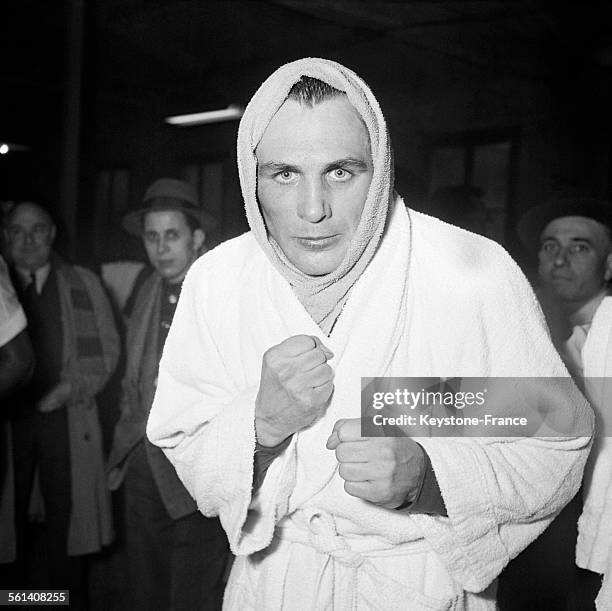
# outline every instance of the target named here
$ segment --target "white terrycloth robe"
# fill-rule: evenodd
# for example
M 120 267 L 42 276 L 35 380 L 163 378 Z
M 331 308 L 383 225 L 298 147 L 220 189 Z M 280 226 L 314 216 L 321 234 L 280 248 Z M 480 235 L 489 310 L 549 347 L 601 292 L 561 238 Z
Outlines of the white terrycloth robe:
M 612 297 L 605 297 L 596 311 L 582 351 L 582 357 L 585 380 L 585 392 L 597 412 L 598 435 L 594 442 L 592 452 L 585 473 L 583 494 L 584 498 L 584 508 L 578 524 L 578 534 L 576 560 L 578 566 L 604 575 L 604 582 L 596 601 L 598 610 L 612 610 L 612 440 L 610 436 L 612 432 Z
M 378 507 L 345 493 L 334 454 L 324 446 L 337 419 L 360 417 L 360 376 L 568 376 L 550 342 L 536 299 L 516 265 L 497 244 L 418 213 L 406 211 L 399 197 L 392 209 L 390 223 L 374 259 L 352 289 L 348 301 L 330 336 L 325 337 L 297 300 L 286 280 L 274 269 L 250 232 L 223 244 L 196 261 L 187 276 L 160 366 L 159 382 L 147 429 L 150 440 L 163 448 L 204 515 L 219 515 L 237 557 L 225 596 L 225 609 L 487 609 L 496 607 L 489 588 L 506 563 L 537 537 L 578 489 L 589 446 L 589 438 L 521 439 L 420 438 L 431 460 L 449 516 L 410 515 Z M 251 493 L 255 444 L 254 409 L 264 351 L 295 334 L 315 335 L 334 352 L 335 390 L 325 417 L 295 435 L 287 449 L 273 462 L 255 499 Z M 564 407 L 591 427 L 592 414 L 584 402 Z

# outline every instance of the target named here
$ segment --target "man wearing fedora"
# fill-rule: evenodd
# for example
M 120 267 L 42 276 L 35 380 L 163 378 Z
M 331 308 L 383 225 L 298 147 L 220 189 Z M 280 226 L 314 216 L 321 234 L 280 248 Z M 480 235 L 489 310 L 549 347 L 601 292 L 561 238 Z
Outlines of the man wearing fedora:
M 141 238 L 154 272 L 137 288 L 127 326 L 127 364 L 122 386 L 121 415 L 115 429 L 108 469 L 110 489 L 116 489 L 125 481 L 127 547 L 131 587 L 136 609 L 213 609 L 218 606 L 219 586 L 227 557 L 227 541 L 218 519 L 205 518 L 198 510 L 196 503 L 181 483 L 173 467 L 161 451 L 145 439 L 145 428 L 156 387 L 158 364 L 179 297 L 183 279 L 200 252 L 206 237 L 205 231 L 214 228 L 214 218 L 201 209 L 193 186 L 179 180 L 161 177 L 146 190 L 142 208 L 129 213 L 123 220 L 124 230 Z
M 612 207 L 608 202 L 578 195 L 561 195 L 528 211 L 519 221 L 518 232 L 523 245 L 538 259 L 538 275 L 544 308 L 557 307 L 565 332 L 560 332 L 557 346 L 568 368 L 581 387 L 597 414 L 597 431 L 583 482 L 583 508 L 578 523 L 578 536 L 576 548 L 576 563 L 579 567 L 577 595 L 586 608 L 593 608 L 593 601 L 601 585 L 601 574 L 608 575 L 612 566 L 612 449 L 609 438 L 611 432 L 609 410 L 612 394 L 612 299 L 609 292 L 609 281 L 612 277 Z M 612 609 L 612 590 L 604 576 L 604 586 L 599 593 L 598 608 Z

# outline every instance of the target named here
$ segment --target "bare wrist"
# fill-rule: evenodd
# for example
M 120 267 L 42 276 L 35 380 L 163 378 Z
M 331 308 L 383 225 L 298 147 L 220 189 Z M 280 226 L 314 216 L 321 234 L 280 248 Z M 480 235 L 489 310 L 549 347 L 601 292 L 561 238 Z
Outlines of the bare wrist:
M 284 441 L 290 434 L 290 433 L 285 434 L 278 431 L 275 427 L 271 426 L 261 417 L 255 417 L 255 431 L 256 441 L 261 445 L 267 447 L 273 447 L 278 445 Z

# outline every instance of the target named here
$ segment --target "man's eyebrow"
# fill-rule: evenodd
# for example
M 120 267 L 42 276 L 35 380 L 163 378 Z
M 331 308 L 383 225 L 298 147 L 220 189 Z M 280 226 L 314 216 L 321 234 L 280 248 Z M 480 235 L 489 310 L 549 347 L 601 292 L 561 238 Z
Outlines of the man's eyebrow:
M 593 244 L 593 240 L 591 238 L 578 236 L 573 236 L 568 239 L 572 242 L 582 242 L 591 245 Z M 541 240 L 543 244 L 543 242 L 549 241 L 553 241 L 558 242 L 558 238 L 553 236 L 543 236 Z
M 263 171 L 268 172 L 272 172 L 276 173 L 286 171 L 297 172 L 300 170 L 295 166 L 287 163 L 275 161 L 270 161 L 263 163 L 257 165 L 258 172 Z
M 337 168 L 344 168 L 348 167 L 353 169 L 357 171 L 363 172 L 368 170 L 368 164 L 364 160 L 357 158 L 350 157 L 346 157 L 334 161 L 330 163 L 326 166 L 326 172 Z
M 327 164 L 324 169 L 324 172 L 328 172 L 334 169 L 341 168 L 350 168 L 359 172 L 363 172 L 368 170 L 368 164 L 362 159 L 350 157 L 346 157 L 335 160 Z M 295 165 L 288 163 L 276 161 L 270 161 L 258 164 L 258 172 L 265 172 L 276 173 L 285 171 L 296 172 L 300 172 L 300 169 Z

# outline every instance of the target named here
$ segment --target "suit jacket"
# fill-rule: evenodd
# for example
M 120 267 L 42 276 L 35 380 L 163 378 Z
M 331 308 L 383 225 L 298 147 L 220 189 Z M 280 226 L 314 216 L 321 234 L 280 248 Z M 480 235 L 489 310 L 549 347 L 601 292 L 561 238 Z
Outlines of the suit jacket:
M 108 484 L 111 490 L 118 488 L 122 483 L 129 465 L 130 456 L 140 442 L 145 442 L 149 464 L 163 502 L 170 516 L 177 519 L 197 510 L 197 505 L 179 479 L 174 468 L 160 449 L 148 442 L 144 436 L 149 413 L 154 398 L 158 367 L 158 336 L 162 279 L 157 273 L 153 273 L 138 290 L 131 315 L 127 323 L 127 359 L 126 372 L 122 384 L 121 415 L 114 432 L 113 443 L 107 466 Z
M 104 464 L 101 433 L 97 410 L 96 395 L 103 389 L 114 370 L 118 359 L 120 347 L 111 308 L 100 282 L 92 272 L 78 266 L 71 266 L 54 257 L 52 264 L 56 272 L 50 275 L 48 281 L 57 281 L 60 304 L 60 320 L 52 320 L 50 324 L 60 324 L 62 334 L 61 379 L 70 382 L 72 389 L 67 405 L 70 448 L 72 509 L 68 532 L 67 551 L 70 556 L 93 553 L 112 542 L 113 536 L 111 501 L 104 479 Z M 9 488 L 0 498 L 0 562 L 11 562 L 14 558 L 13 492 L 10 488 L 13 479 L 9 473 Z M 75 293 L 85 290 L 91 306 L 91 323 L 84 322 L 83 310 L 75 309 Z M 94 359 L 84 356 L 81 331 L 83 326 L 88 327 L 89 339 L 99 345 L 99 353 Z M 42 499 L 34 486 L 33 503 L 40 505 Z M 10 448 L 11 439 L 7 438 L 5 447 Z

